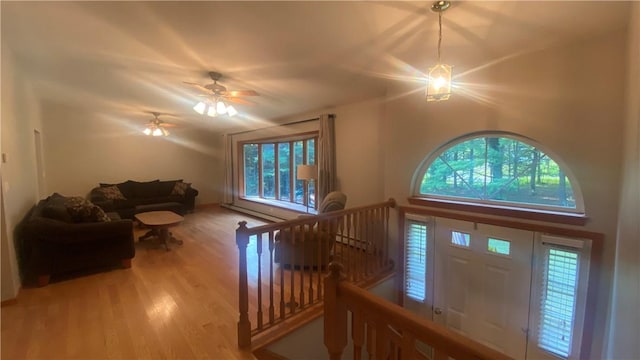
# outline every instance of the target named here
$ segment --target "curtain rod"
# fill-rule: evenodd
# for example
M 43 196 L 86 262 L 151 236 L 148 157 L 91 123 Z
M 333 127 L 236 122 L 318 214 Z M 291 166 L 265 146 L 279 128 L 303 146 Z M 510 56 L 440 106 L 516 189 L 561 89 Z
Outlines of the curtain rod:
M 262 130 L 280 126 L 293 125 L 312 121 L 316 121 L 320 119 L 321 118 L 318 117 L 314 118 L 296 121 L 280 124 L 274 125 L 256 129 L 242 131 L 231 133 L 227 134 L 232 136 Z

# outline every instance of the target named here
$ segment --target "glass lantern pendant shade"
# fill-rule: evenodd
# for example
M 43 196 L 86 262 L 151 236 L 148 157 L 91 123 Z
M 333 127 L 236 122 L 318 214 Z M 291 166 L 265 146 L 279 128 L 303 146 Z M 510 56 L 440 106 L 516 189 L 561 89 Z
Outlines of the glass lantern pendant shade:
M 438 48 L 437 46 L 438 63 L 429 69 L 427 82 L 426 95 L 427 101 L 441 101 L 449 99 L 451 92 L 452 66 L 444 64 L 440 61 L 441 55 L 442 29 L 442 13 L 450 7 L 450 1 L 435 1 L 431 7 L 431 10 L 438 13 L 439 27 Z
M 449 99 L 451 92 L 451 84 L 452 68 L 450 65 L 442 64 L 437 64 L 429 69 L 428 77 L 427 96 L 427 101 L 440 101 Z

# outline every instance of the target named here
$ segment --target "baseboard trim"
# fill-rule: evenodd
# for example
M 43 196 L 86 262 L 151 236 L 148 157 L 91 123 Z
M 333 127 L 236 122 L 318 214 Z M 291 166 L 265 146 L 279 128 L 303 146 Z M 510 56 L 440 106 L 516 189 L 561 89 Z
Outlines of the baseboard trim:
M 0 307 L 3 307 L 17 304 L 18 303 L 17 298 L 11 298 L 13 299 L 8 299 L 0 302 Z
M 202 204 L 199 204 L 194 207 L 196 210 L 200 210 L 207 209 L 211 208 L 220 207 L 221 204 L 219 203 L 206 203 Z
M 281 222 L 287 220 L 285 219 L 284 219 L 272 216 L 259 212 L 240 207 L 230 204 L 220 204 L 220 206 L 231 210 L 247 214 L 248 215 L 268 221 L 275 222 Z

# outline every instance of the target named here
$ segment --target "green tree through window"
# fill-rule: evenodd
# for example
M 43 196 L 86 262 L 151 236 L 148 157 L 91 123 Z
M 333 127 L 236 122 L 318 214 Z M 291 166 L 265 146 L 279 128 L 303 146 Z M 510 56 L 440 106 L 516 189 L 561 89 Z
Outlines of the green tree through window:
M 556 207 L 576 209 L 576 201 L 571 183 L 556 161 L 543 152 L 531 145 L 509 137 L 484 135 L 473 137 L 449 147 L 433 158 L 423 174 L 419 186 L 419 195 L 461 198 L 493 202 L 502 202 L 539 205 L 546 207 Z
M 245 199 L 258 198 L 265 200 L 274 200 L 274 206 L 281 206 L 283 202 L 291 202 L 315 208 L 315 186 L 309 184 L 309 198 L 305 200 L 305 181 L 297 180 L 296 171 L 298 165 L 316 163 L 316 152 L 317 136 L 311 136 L 298 136 L 292 140 L 263 141 L 249 142 L 242 144 L 242 148 L 244 191 L 242 195 Z

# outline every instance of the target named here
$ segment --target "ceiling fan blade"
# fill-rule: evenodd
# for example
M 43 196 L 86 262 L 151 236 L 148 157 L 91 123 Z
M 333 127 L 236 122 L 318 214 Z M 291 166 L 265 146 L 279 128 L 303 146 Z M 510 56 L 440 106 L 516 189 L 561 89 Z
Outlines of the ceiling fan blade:
M 228 91 L 223 92 L 225 95 L 230 97 L 247 96 L 259 96 L 259 95 L 256 91 L 252 90 L 232 90 Z
M 209 93 L 212 91 L 210 90 L 204 86 L 200 84 L 196 83 L 188 82 L 184 82 L 184 83 L 195 87 L 201 90 L 202 91 Z
M 165 127 L 177 127 L 178 125 L 171 123 L 162 123 L 158 126 Z
M 254 103 L 244 99 L 231 97 L 225 97 L 225 100 L 230 102 L 242 104 L 249 105 L 254 105 Z

